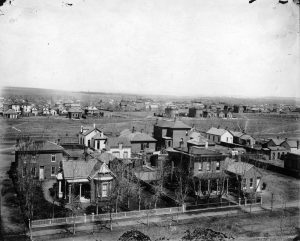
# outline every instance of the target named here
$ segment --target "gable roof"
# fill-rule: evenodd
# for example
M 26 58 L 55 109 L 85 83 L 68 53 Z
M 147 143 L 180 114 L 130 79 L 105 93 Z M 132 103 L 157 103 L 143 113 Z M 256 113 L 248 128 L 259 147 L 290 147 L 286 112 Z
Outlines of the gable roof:
M 230 131 L 231 134 L 235 137 L 240 137 L 244 135 L 244 133 L 236 131 Z
M 91 127 L 93 128 L 83 129 L 83 132 L 81 134 L 85 136 L 89 134 L 95 130 L 99 132 L 100 132 L 102 131 L 95 127 Z
M 79 107 L 72 107 L 67 111 L 70 112 L 76 112 L 74 113 L 78 112 L 82 113 L 82 109 Z
M 221 136 L 227 132 L 230 133 L 230 132 L 224 129 L 212 127 L 205 133 L 219 136 Z
M 267 143 L 271 142 L 271 141 L 277 146 L 278 146 L 284 142 L 286 140 L 275 138 L 270 139 Z
M 123 147 L 131 147 L 131 143 L 130 142 L 127 138 L 123 137 L 112 137 L 110 138 L 109 138 L 106 144 L 106 147 L 110 148 L 115 147 L 119 147 L 119 143 L 122 143 Z
M 282 144 L 281 142 L 281 146 L 283 143 L 287 143 L 287 145 L 291 148 L 297 148 L 297 141 L 295 140 L 288 140 L 284 141 Z
M 102 162 L 107 164 L 111 161 L 115 159 L 116 159 L 116 157 L 110 153 L 106 152 L 103 153 L 95 152 L 92 155 L 93 157 Z
M 248 163 L 242 162 L 235 162 L 231 164 L 227 167 L 227 171 L 238 175 L 243 175 L 247 172 L 252 168 L 255 166 L 253 165 Z
M 35 141 L 31 143 L 28 143 L 28 145 L 26 148 L 26 150 L 23 150 L 24 145 L 20 144 L 20 145 L 17 149 L 17 151 L 26 152 L 37 151 L 35 152 L 44 151 L 63 151 L 64 149 L 63 147 L 53 142 L 49 141 Z
M 65 179 L 88 178 L 88 177 L 91 173 L 91 172 L 98 161 L 99 160 L 93 159 L 91 159 L 87 161 L 84 160 L 68 161 L 63 160 L 62 162 L 63 174 Z
M 13 109 L 10 109 L 5 112 L 3 113 L 6 114 L 17 114 L 21 112 L 19 111 L 17 111 Z

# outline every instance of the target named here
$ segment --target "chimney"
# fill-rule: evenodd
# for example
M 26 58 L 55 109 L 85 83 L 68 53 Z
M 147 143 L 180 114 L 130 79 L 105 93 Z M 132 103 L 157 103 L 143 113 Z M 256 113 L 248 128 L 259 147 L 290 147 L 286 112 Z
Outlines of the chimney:
M 133 125 L 132 129 L 132 133 L 136 132 L 135 131 L 135 127 Z
M 94 130 L 96 127 L 95 122 L 93 125 Z
M 100 135 L 100 137 L 103 137 L 103 132 L 101 130 Z
M 60 145 L 60 139 L 57 139 L 57 145 Z
M 83 126 L 81 126 L 80 133 L 83 133 Z
M 221 127 L 218 125 L 217 129 L 219 129 Z
M 207 150 L 208 146 L 208 141 L 206 141 L 205 143 L 205 147 Z

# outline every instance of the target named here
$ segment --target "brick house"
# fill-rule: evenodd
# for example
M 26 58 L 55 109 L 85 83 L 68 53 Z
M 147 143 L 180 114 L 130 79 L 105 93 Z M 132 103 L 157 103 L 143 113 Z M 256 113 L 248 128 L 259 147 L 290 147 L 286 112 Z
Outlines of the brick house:
M 18 145 L 18 148 L 15 153 L 15 160 L 17 167 L 18 171 L 24 176 L 26 173 L 30 172 L 33 177 L 40 180 L 51 179 L 55 179 L 58 172 L 65 153 L 63 147 L 53 142 L 47 141 L 40 141 L 38 142 L 34 142 L 29 145 L 25 146 L 21 144 Z
M 238 177 L 238 184 L 233 187 L 234 188 L 236 192 L 242 191 L 245 193 L 257 192 L 261 192 L 262 184 L 262 174 L 254 165 L 247 163 L 239 161 L 240 162 L 234 162 L 227 166 L 226 171 L 229 174 L 231 183 L 235 183 Z
M 157 141 L 157 150 L 162 150 L 160 149 L 165 148 L 172 147 L 170 148 L 178 147 L 183 144 L 180 143 L 186 143 L 187 140 L 189 140 L 188 133 L 189 130 L 191 130 L 191 127 L 185 124 L 181 121 L 179 120 L 169 121 L 163 120 L 165 121 L 158 122 L 158 120 L 154 126 L 154 137 Z

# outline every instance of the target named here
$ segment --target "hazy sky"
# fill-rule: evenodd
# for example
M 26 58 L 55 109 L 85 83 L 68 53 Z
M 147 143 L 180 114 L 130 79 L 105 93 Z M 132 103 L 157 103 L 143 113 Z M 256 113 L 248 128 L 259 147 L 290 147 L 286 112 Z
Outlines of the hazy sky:
M 70 90 L 123 92 L 157 94 L 236 96 L 286 96 L 295 97 L 300 95 L 299 72 L 299 7 L 290 0 L 288 4 L 282 5 L 276 0 L 257 0 L 251 4 L 246 0 L 112 0 L 14 0 L 10 6 L 7 2 L 1 9 L 0 16 L 0 70 L 1 86 L 23 86 Z M 65 5 L 72 2 L 72 6 Z

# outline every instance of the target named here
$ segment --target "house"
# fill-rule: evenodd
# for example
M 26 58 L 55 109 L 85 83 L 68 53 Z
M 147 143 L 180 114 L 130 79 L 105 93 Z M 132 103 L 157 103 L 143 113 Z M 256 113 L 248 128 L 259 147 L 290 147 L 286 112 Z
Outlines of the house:
M 233 136 L 233 143 L 241 145 L 253 147 L 255 145 L 256 141 L 253 137 L 243 132 L 234 131 L 230 131 L 230 132 Z
M 100 159 L 94 158 L 90 156 L 90 157 L 84 159 L 76 160 L 63 160 L 62 165 L 62 171 L 57 175 L 58 189 L 58 194 L 60 198 L 66 199 L 70 204 L 72 201 L 72 196 L 76 197 L 76 201 L 83 202 L 93 203 L 97 203 L 101 206 L 105 205 L 108 200 L 111 190 L 112 183 L 115 177 L 113 173 L 108 167 L 108 163 L 106 163 Z
M 241 191 L 245 193 L 261 192 L 262 184 L 262 174 L 254 165 L 247 163 L 239 161 L 240 162 L 234 162 L 228 165 L 225 171 L 229 174 L 231 183 L 236 183 L 237 179 L 238 181 L 237 185 L 233 185 L 233 190 L 230 191 L 240 192 Z
M 300 149 L 299 140 L 289 140 L 287 139 L 281 143 L 280 146 L 284 147 L 285 148 L 290 152 L 293 153 Z
M 217 111 L 217 116 L 220 118 L 225 118 L 225 113 L 222 111 Z
M 14 104 L 11 104 L 11 109 L 16 111 L 17 112 L 21 112 L 21 104 L 16 103 L 12 103 Z
M 171 121 L 167 120 L 157 121 L 154 126 L 154 137 L 157 141 L 157 150 L 161 150 L 163 148 L 174 147 L 178 147 L 182 145 L 182 143 L 186 143 L 187 139 L 189 141 L 188 132 L 192 128 L 181 121 L 176 119 Z
M 37 141 L 29 144 L 21 143 L 17 144 L 17 149 L 15 152 L 15 162 L 17 166 L 18 171 L 24 176 L 30 172 L 33 177 L 40 180 L 49 179 L 55 179 L 59 169 L 65 153 L 63 147 L 53 142 L 47 141 Z
M 106 148 L 107 137 L 106 137 L 102 131 L 99 132 L 93 136 L 92 137 L 91 141 L 92 145 L 92 147 L 96 150 L 101 151 Z
M 101 150 L 105 148 L 105 145 L 107 138 L 100 129 L 96 128 L 96 126 L 94 123 L 93 127 L 83 127 L 82 125 L 78 136 L 78 143 L 87 147 L 96 149 L 97 150 Z
M 131 131 L 128 129 L 123 130 L 120 134 L 121 139 L 122 138 L 126 138 L 130 143 L 132 148 L 132 153 L 139 153 L 142 151 L 147 151 L 154 152 L 156 148 L 156 142 L 158 141 L 149 135 L 143 132 L 140 132 L 136 131 L 134 127 L 133 127 Z
M 35 116 L 37 116 L 39 112 L 37 108 L 35 107 L 34 106 L 31 110 L 31 113 Z
M 85 107 L 84 111 L 85 115 L 90 116 L 98 116 L 99 114 L 99 110 L 94 106 L 88 106 L 86 107 Z
M 82 111 L 80 107 L 72 107 L 68 109 L 68 117 L 71 119 L 80 119 L 82 116 Z
M 50 111 L 48 107 L 43 107 L 42 111 L 42 115 L 50 115 Z
M 193 106 L 188 109 L 188 116 L 191 117 L 198 118 L 203 117 L 203 107 L 205 106 L 201 105 L 195 105 L 197 106 Z
M 10 110 L 5 111 L 3 114 L 4 117 L 10 119 L 14 119 L 18 118 L 19 114 L 20 116 L 20 111 L 17 111 L 13 109 L 8 109 Z
M 263 143 L 262 142 L 262 146 L 263 148 L 274 147 L 279 146 L 285 141 L 284 139 L 280 139 L 278 136 L 277 138 L 273 138 L 269 139 Z
M 215 143 L 209 140 L 205 137 L 201 135 L 201 133 L 194 131 L 193 131 L 189 133 L 189 138 L 191 139 L 187 141 L 187 147 L 189 151 L 193 146 L 205 148 L 212 147 L 216 146 L 215 145 Z
M 130 159 L 131 157 L 131 145 L 130 140 L 124 137 L 110 137 L 112 138 L 108 138 L 106 145 L 106 152 L 110 153 L 116 157 L 122 159 Z
M 165 116 L 168 118 L 174 118 L 178 116 L 178 107 L 174 105 L 170 105 L 166 107 L 165 110 Z
M 233 112 L 236 113 L 243 113 L 244 111 L 244 107 L 241 105 L 234 105 L 233 108 Z
M 219 128 L 212 127 L 206 132 L 207 136 L 208 139 L 217 143 L 225 142 L 226 143 L 233 143 L 233 136 L 228 130 Z
M 286 154 L 287 154 L 288 150 L 285 148 L 281 146 L 268 146 L 270 147 L 262 148 L 263 155 L 264 154 L 269 160 L 274 160 L 283 159 Z
M 229 119 L 232 119 L 233 117 L 233 115 L 231 111 L 224 111 L 225 117 Z
M 177 169 L 183 171 L 187 175 L 191 174 L 193 176 L 196 186 L 196 195 L 201 196 L 206 193 L 216 194 L 220 194 L 221 185 L 223 188 L 223 194 L 228 193 L 228 186 L 229 186 L 227 174 L 224 172 L 226 168 L 226 156 L 220 152 L 211 148 L 202 148 L 194 146 L 189 149 L 185 148 L 175 148 L 172 150 L 168 150 L 169 160 L 171 168 L 171 172 Z
M 57 115 L 57 111 L 55 109 L 51 109 L 50 111 L 50 115 L 55 116 Z

